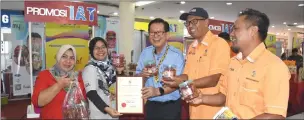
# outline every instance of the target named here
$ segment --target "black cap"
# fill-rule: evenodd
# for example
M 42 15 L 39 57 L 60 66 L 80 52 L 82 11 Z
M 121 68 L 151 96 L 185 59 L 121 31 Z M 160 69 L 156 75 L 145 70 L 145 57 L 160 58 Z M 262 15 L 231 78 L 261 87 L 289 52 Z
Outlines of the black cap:
M 188 12 L 190 13 L 183 13 L 180 17 L 181 20 L 187 20 L 187 17 L 190 15 L 202 17 L 207 19 L 208 17 L 209 19 L 209 16 L 206 10 L 202 8 L 196 7 L 194 8 L 193 8 Z

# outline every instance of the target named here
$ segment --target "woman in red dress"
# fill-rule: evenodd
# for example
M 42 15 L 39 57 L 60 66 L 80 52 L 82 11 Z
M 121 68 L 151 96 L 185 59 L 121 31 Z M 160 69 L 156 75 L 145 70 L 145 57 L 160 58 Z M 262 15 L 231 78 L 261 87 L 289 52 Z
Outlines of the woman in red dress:
M 84 87 L 81 75 L 74 71 L 74 69 L 76 62 L 76 51 L 74 47 L 70 45 L 63 45 L 59 50 L 56 55 L 56 58 L 57 62 L 53 67 L 48 70 L 41 71 L 38 75 L 36 80 L 33 94 L 32 98 L 32 102 L 35 107 L 40 107 L 41 109 L 40 118 L 45 119 L 63 119 L 62 107 L 64 100 L 66 94 L 69 88 L 71 81 L 75 79 L 74 78 L 78 77 L 78 81 L 84 97 L 86 97 L 84 93 Z

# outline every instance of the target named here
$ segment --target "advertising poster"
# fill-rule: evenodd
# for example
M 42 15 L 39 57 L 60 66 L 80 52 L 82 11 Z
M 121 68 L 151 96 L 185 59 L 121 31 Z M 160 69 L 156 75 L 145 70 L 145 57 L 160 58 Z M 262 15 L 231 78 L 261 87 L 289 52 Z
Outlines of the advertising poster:
M 75 70 L 82 70 L 87 63 L 89 59 L 89 54 L 88 45 L 89 35 L 88 30 L 89 32 L 89 27 L 86 25 L 65 24 L 48 23 L 46 23 L 46 28 L 45 32 L 46 38 L 46 46 L 45 44 L 46 50 L 45 49 L 46 57 L 46 69 L 50 68 L 54 66 L 56 62 L 56 54 L 61 46 L 67 44 L 69 44 L 75 47 L 76 51 L 76 65 Z
M 108 44 L 110 54 L 112 52 L 117 52 L 118 50 L 118 44 L 119 30 L 120 24 L 119 19 L 111 18 L 106 18 L 102 16 L 98 16 L 98 28 L 97 26 L 95 30 L 96 30 L 95 35 L 96 37 L 100 37 L 104 38 L 107 42 Z
M 223 21 L 211 19 L 209 19 L 209 30 L 214 34 L 218 34 L 222 32 L 230 33 L 232 32 L 233 24 L 235 23 L 231 22 Z
M 266 45 L 268 50 L 274 54 L 276 55 L 276 35 L 268 34 L 266 39 L 265 42 Z
M 35 78 L 39 72 L 45 68 L 44 65 L 44 48 L 43 44 L 44 38 L 44 24 L 42 23 L 32 23 L 32 33 L 28 34 L 28 23 L 24 22 L 24 16 L 22 15 L 11 15 L 12 38 L 13 60 L 12 66 L 13 78 L 13 92 L 14 96 L 25 95 L 29 94 L 31 92 L 30 67 L 30 62 L 29 57 L 30 59 L 29 46 L 29 35 L 31 35 L 32 39 L 32 64 L 33 70 L 32 68 L 33 80 L 33 86 L 35 82 Z

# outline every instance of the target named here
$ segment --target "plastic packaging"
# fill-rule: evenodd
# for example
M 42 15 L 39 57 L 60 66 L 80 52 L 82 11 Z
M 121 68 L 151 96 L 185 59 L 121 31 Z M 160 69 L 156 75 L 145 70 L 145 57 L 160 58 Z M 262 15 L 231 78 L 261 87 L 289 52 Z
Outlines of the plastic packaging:
M 125 58 L 123 54 L 113 54 L 112 57 L 113 65 L 116 67 L 124 67 L 124 62 Z
M 156 63 L 153 61 L 146 61 L 145 64 L 145 68 L 147 68 L 149 73 L 154 74 L 152 75 L 157 75 L 158 72 L 156 68 Z
M 75 79 L 71 84 L 69 88 L 69 90 L 66 95 L 64 100 L 62 110 L 63 114 L 63 118 L 66 119 L 89 119 L 89 111 L 87 102 L 84 98 L 81 90 L 78 84 L 78 81 L 77 83 Z
M 197 89 L 195 87 L 192 83 L 191 85 L 192 81 L 191 80 L 187 80 L 189 81 L 186 81 L 182 83 L 179 85 L 180 91 L 181 94 L 184 99 L 185 100 L 187 101 L 195 98 L 199 96 L 200 91 Z
M 164 70 L 163 73 L 163 77 L 162 75 L 163 79 L 163 80 L 170 81 L 168 80 L 172 80 L 173 77 L 176 76 L 176 69 L 175 65 L 166 65 Z

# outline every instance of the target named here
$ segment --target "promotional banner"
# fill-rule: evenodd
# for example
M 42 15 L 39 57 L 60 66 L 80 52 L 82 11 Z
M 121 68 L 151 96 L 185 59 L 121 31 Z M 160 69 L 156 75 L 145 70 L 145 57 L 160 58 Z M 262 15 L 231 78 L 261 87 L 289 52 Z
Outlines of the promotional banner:
M 12 47 L 13 51 L 12 56 L 13 60 L 12 64 L 13 80 L 13 92 L 14 96 L 25 95 L 29 94 L 31 92 L 30 67 L 30 63 L 31 65 L 29 58 L 30 58 L 29 47 L 29 35 L 31 35 L 32 47 L 32 64 L 33 84 L 33 86 L 35 82 L 35 78 L 40 71 L 44 69 L 44 48 L 43 44 L 44 38 L 44 24 L 40 23 L 32 23 L 32 33 L 28 34 L 28 23 L 24 22 L 24 16 L 22 15 L 11 15 L 12 37 Z
M 112 52 L 117 52 L 118 50 L 118 44 L 119 30 L 119 26 L 120 24 L 119 19 L 111 18 L 106 18 L 102 16 L 98 16 L 98 26 L 96 32 L 95 31 L 96 35 L 95 36 L 104 38 L 107 41 L 108 45 L 110 54 Z
M 231 22 L 223 21 L 211 19 L 209 19 L 209 30 L 214 34 L 218 34 L 222 32 L 230 33 L 232 32 L 233 24 L 235 23 Z
M 266 45 L 268 50 L 274 54 L 276 55 L 276 35 L 268 34 L 266 39 L 265 42 Z
M 89 35 L 88 30 L 89 32 L 89 27 L 86 25 L 78 25 L 62 24 L 62 25 L 54 23 L 46 23 L 46 28 L 45 32 L 46 38 L 46 51 L 45 49 L 46 57 L 46 69 L 50 68 L 54 66 L 56 62 L 56 54 L 61 46 L 67 44 L 69 44 L 75 47 L 76 51 L 76 61 L 76 66 L 75 70 L 82 70 L 87 63 L 89 59 L 89 52 L 88 45 Z
M 14 10 L 9 10 L 1 9 L 1 27 L 4 27 L 11 28 L 11 21 L 10 16 L 13 15 L 23 15 L 23 12 L 22 11 Z
M 52 22 L 64 24 L 77 24 L 92 25 L 96 26 L 97 24 L 97 5 L 83 2 L 79 2 L 59 1 L 25 1 L 24 4 L 24 10 L 25 20 L 28 22 Z

